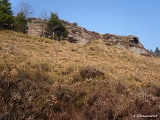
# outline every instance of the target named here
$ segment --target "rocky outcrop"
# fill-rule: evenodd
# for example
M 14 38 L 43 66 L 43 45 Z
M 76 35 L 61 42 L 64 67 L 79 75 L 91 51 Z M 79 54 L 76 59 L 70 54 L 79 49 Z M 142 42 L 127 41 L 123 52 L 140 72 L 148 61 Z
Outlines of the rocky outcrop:
M 143 54 L 150 55 L 149 50 L 148 52 L 140 42 L 138 37 L 130 35 L 131 36 L 121 36 L 109 34 L 104 34 L 103 37 L 103 39 L 106 43 L 106 45 L 114 45 L 121 49 L 127 49 L 132 52 L 138 53 L 139 54 Z
M 92 31 L 89 31 L 82 27 L 78 26 L 78 24 L 76 23 L 71 23 L 67 21 L 62 20 L 62 24 L 65 26 L 68 31 L 68 36 L 66 39 L 68 42 L 82 44 L 86 44 L 90 42 L 90 41 L 97 40 L 103 40 L 106 46 L 116 46 L 120 49 L 126 49 L 132 52 L 147 56 L 152 56 L 154 55 L 147 50 L 144 47 L 140 42 L 139 38 L 135 36 L 131 35 L 127 36 L 122 36 L 111 34 L 100 34 L 96 32 Z M 38 18 L 30 18 L 29 20 L 28 18 L 27 29 L 27 33 L 32 36 L 46 36 L 46 32 L 47 26 L 46 28 L 47 21 L 44 21 Z
M 39 37 L 44 36 L 44 35 L 46 31 L 46 25 L 47 21 L 42 20 L 39 18 L 28 18 L 27 21 L 26 33 L 31 36 L 38 36 Z
M 70 23 L 67 21 L 62 21 L 64 25 L 65 25 L 68 30 L 69 34 L 68 35 L 67 40 L 72 43 L 76 43 L 85 44 L 93 40 L 103 40 L 107 46 L 112 46 L 112 45 L 116 46 L 121 49 L 126 49 L 132 52 L 148 56 L 152 56 L 152 54 L 147 50 L 144 47 L 140 42 L 138 37 L 130 35 L 131 36 L 122 36 L 111 34 L 100 34 L 93 31 L 89 31 L 82 27 L 78 26 L 78 24 L 76 23 Z
M 65 26 L 67 29 L 69 34 L 68 35 L 67 40 L 72 43 L 86 44 L 87 43 L 91 41 L 92 39 L 87 30 L 86 29 L 79 26 L 78 25 L 77 23 L 70 23 L 67 21 L 62 21 Z

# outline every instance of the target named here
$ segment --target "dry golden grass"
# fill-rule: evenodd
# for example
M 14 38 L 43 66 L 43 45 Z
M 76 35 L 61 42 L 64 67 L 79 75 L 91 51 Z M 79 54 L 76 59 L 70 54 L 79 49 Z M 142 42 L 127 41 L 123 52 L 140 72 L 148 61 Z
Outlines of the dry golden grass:
M 53 87 L 59 89 L 57 86 L 62 86 L 66 87 L 65 91 L 68 90 L 67 94 L 75 95 L 72 100 L 72 102 L 75 102 L 73 106 L 78 109 L 80 108 L 83 109 L 83 104 L 88 104 L 92 105 L 94 101 L 99 100 L 99 96 L 103 96 L 103 92 L 107 90 L 111 90 L 115 86 L 117 87 L 111 92 L 116 93 L 112 95 L 107 98 L 116 97 L 117 96 L 123 87 L 127 90 L 123 92 L 127 95 L 126 91 L 130 92 L 130 95 L 134 94 L 136 96 L 134 92 L 140 89 L 144 89 L 149 94 L 156 95 L 157 90 L 160 89 L 160 59 L 142 56 L 138 54 L 132 53 L 126 50 L 121 50 L 114 46 L 105 46 L 104 42 L 100 40 L 94 41 L 85 45 L 81 45 L 77 44 L 69 43 L 65 41 L 57 41 L 44 38 L 33 37 L 11 31 L 0 31 L 0 72 L 1 78 L 10 78 L 12 81 L 12 78 L 19 78 L 16 76 L 20 76 L 20 73 L 27 73 L 23 76 L 25 80 L 27 75 L 28 75 L 27 79 L 37 80 L 42 78 L 45 79 L 49 79 Z M 81 68 L 87 66 L 91 66 L 104 72 L 105 74 L 103 77 L 101 76 L 94 78 L 80 80 L 76 81 L 75 79 L 75 75 L 79 75 Z M 83 112 L 92 118 L 87 118 L 83 116 L 85 120 L 86 119 L 104 119 L 98 116 L 92 116 L 92 113 L 87 113 L 87 109 L 89 108 L 85 107 Z M 59 119 L 68 116 L 68 119 L 74 116 L 69 116 L 70 113 L 64 113 L 68 110 L 73 108 L 64 108 L 64 111 L 60 114 Z M 119 105 L 125 102 L 126 97 L 122 96 L 119 96 L 121 101 L 114 102 Z M 118 119 L 118 113 L 114 113 L 114 111 L 111 116 L 105 119 L 109 119 L 115 118 L 112 116 L 113 114 L 116 116 L 115 119 Z M 83 117 L 77 112 L 74 117 L 77 119 Z M 58 107 L 62 105 L 67 105 L 64 103 L 59 103 L 55 109 L 59 110 Z M 41 78 L 36 78 L 37 71 L 39 72 L 38 75 Z M 54 117 L 58 117 L 58 114 L 54 114 L 52 120 Z M 57 97 L 62 95 L 59 93 L 57 93 Z M 90 109 L 96 109 L 96 106 L 94 106 Z M 104 97 L 105 102 L 109 100 Z M 59 97 L 59 100 L 63 101 L 61 97 Z M 121 105 L 122 109 L 125 109 L 125 107 Z M 96 114 L 101 114 L 99 110 Z M 62 88 L 59 91 L 64 92 Z M 86 96 L 89 92 L 89 94 L 86 98 Z M 133 99 L 131 97 L 127 99 Z M 116 110 L 121 108 L 115 108 Z M 67 100 L 71 98 L 66 98 Z M 76 91 L 75 93 L 72 91 Z M 69 105 L 72 103 L 68 103 Z

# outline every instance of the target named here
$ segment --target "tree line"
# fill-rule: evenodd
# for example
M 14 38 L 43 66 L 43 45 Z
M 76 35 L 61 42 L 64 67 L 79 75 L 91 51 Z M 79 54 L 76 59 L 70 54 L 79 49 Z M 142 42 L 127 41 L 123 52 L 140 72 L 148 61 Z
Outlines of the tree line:
M 14 15 L 12 10 L 12 6 L 9 0 L 0 0 L 0 30 L 13 30 L 19 32 L 23 32 L 24 34 L 26 29 L 27 23 L 27 19 L 32 16 L 32 15 L 34 11 L 32 5 L 31 5 L 28 3 L 21 0 L 19 5 L 17 9 L 17 13 Z M 59 18 L 57 13 L 53 13 L 53 12 L 50 13 L 50 17 L 48 19 L 47 16 L 48 16 L 45 10 L 41 10 L 43 11 L 39 14 L 41 14 L 41 18 L 44 20 L 47 20 L 47 29 L 49 33 L 49 36 L 53 36 L 53 32 L 54 33 L 54 37 L 53 39 L 61 40 L 66 38 L 68 34 L 67 30 Z

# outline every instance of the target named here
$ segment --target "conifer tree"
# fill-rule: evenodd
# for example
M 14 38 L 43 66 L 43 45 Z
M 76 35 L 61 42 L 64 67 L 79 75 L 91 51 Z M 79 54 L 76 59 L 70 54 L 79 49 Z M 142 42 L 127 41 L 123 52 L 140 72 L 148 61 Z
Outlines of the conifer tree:
M 62 40 L 65 39 L 67 37 L 68 33 L 65 27 L 62 23 L 57 14 L 58 13 L 52 13 L 52 11 L 48 22 L 48 24 L 49 34 L 53 40 L 54 39 Z
M 14 20 L 13 13 L 11 9 L 11 2 L 10 4 L 9 0 L 0 0 L 0 29 L 11 29 L 13 25 Z
M 25 29 L 27 24 L 27 21 L 24 14 L 21 12 L 19 12 L 15 17 L 14 30 L 18 31 L 16 32 L 21 32 L 25 33 Z
M 160 49 L 159 51 L 158 47 L 156 47 L 155 54 L 158 56 L 160 56 Z

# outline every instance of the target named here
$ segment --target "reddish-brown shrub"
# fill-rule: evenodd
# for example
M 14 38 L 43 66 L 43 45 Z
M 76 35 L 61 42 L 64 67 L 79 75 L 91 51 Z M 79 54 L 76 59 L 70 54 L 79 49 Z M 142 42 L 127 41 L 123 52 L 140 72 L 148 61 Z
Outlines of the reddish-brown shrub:
M 90 66 L 87 66 L 83 67 L 80 71 L 80 75 L 84 78 L 94 78 L 98 76 L 103 76 L 104 74 L 105 73 L 99 70 L 94 67 Z

